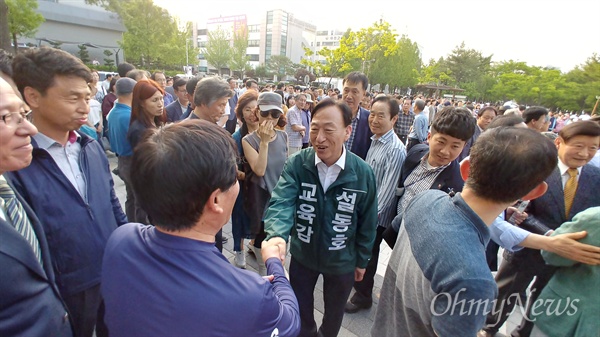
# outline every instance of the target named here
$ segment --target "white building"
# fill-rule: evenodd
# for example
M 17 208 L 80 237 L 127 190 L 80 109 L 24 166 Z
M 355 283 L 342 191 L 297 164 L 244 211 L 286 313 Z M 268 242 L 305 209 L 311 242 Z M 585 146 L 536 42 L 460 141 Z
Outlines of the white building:
M 316 38 L 316 26 L 301 20 L 282 10 L 278 9 L 265 12 L 265 16 L 248 18 L 244 14 L 210 19 L 205 23 L 194 23 L 193 40 L 199 48 L 205 47 L 208 40 L 208 32 L 220 27 L 232 38 L 234 33 L 239 27 L 246 26 L 248 30 L 248 43 L 247 54 L 250 58 L 249 64 L 254 68 L 260 65 L 264 65 L 272 55 L 282 55 L 286 56 L 295 63 L 299 63 L 304 56 L 304 48 L 315 44 Z M 218 72 L 212 68 L 200 53 L 199 72 Z

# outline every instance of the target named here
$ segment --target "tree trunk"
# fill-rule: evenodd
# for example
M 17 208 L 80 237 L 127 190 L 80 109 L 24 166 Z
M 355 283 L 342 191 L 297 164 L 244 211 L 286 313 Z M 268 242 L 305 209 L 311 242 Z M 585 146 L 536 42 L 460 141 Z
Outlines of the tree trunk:
M 5 0 L 0 0 L 0 48 L 10 52 L 11 46 L 11 39 L 9 30 L 8 13 L 8 7 Z
M 13 39 L 14 51 L 15 56 L 18 52 L 18 46 L 17 37 L 16 33 L 13 33 L 12 35 Z

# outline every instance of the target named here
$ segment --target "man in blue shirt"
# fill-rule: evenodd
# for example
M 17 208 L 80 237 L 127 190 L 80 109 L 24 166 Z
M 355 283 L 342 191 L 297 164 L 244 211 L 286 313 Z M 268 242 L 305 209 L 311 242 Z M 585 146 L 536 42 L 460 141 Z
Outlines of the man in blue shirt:
M 227 132 L 214 123 L 188 119 L 159 130 L 139 144 L 133 157 L 133 164 L 138 170 L 131 180 L 141 202 L 156 226 L 129 223 L 116 230 L 108 242 L 103 263 L 102 290 L 106 303 L 106 321 L 112 336 L 188 336 L 199 335 L 222 336 L 296 336 L 300 328 L 298 305 L 290 284 L 286 278 L 280 256 L 286 254 L 283 246 L 263 244 L 261 252 L 270 276 L 265 280 L 255 273 L 234 267 L 215 247 L 215 235 L 229 220 L 239 189 L 237 178 L 237 152 L 234 140 Z M 167 180 L 163 175 L 165 170 L 171 172 Z
M 452 197 L 441 191 L 429 190 L 414 197 L 406 208 L 400 232 L 386 271 L 379 304 L 372 331 L 373 336 L 474 336 L 483 325 L 498 291 L 488 267 L 485 256 L 485 248 L 490 238 L 489 227 L 500 213 L 518 199 L 529 200 L 540 196 L 548 189 L 544 180 L 556 166 L 556 147 L 536 131 L 513 128 L 496 128 L 482 135 L 471 151 L 471 158 L 461 164 L 461 174 L 466 180 L 464 190 Z
M 428 133 L 428 125 L 429 127 L 428 115 L 423 112 L 425 105 L 425 101 L 420 99 L 416 99 L 414 107 L 414 121 L 408 136 L 407 147 L 407 151 L 415 145 L 424 143 L 427 139 Z
M 129 129 L 131 113 L 132 95 L 136 82 L 132 79 L 126 77 L 119 79 L 115 85 L 116 94 L 118 98 L 114 106 L 109 113 L 107 118 L 109 125 L 109 138 L 112 150 L 118 157 L 119 176 L 125 184 L 126 190 L 126 197 L 125 208 L 127 217 L 131 222 L 140 221 L 145 221 L 146 215 L 144 211 L 138 206 L 136 208 L 135 197 L 131 184 L 131 179 L 130 175 L 131 169 L 131 158 L 133 154 L 133 150 L 127 138 L 127 134 Z

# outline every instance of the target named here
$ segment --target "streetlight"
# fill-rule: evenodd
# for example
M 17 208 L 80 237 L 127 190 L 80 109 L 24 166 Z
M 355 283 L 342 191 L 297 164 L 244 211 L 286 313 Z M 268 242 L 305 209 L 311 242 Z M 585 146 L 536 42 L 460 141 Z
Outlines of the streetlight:
M 187 71 L 187 67 L 189 64 L 189 59 L 188 44 L 189 39 L 186 38 L 186 69 Z

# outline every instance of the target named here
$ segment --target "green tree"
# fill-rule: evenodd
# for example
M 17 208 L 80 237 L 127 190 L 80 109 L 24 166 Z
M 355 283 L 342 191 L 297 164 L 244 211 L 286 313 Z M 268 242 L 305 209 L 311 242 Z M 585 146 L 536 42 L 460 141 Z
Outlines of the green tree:
M 491 61 L 492 55 L 488 56 L 483 56 L 479 51 L 472 49 L 468 49 L 463 41 L 460 46 L 455 47 L 447 57 L 442 65 L 442 69 L 447 70 L 452 78 L 454 83 L 465 90 L 464 94 L 468 96 L 470 100 L 482 100 L 485 96 L 485 94 L 491 85 L 490 76 Z
M 234 33 L 233 40 L 233 45 L 231 51 L 231 58 L 229 66 L 234 72 L 238 70 L 240 78 L 243 77 L 243 73 L 246 68 L 251 57 L 247 55 L 248 41 L 248 31 L 246 26 L 242 26 Z
M 370 79 L 373 84 L 381 84 L 383 88 L 387 83 L 392 88 L 404 88 L 413 87 L 419 82 L 418 77 L 421 67 L 421 61 L 420 52 L 417 44 L 411 41 L 408 37 L 403 35 L 397 42 L 393 52 L 387 57 L 383 57 L 376 60 L 371 67 L 371 74 Z
M 350 59 L 359 59 L 361 63 L 361 71 L 368 76 L 371 83 L 380 83 L 384 78 L 372 78 L 370 68 L 377 68 L 377 63 L 381 62 L 385 63 L 385 58 L 389 57 L 396 51 L 397 47 L 396 41 L 397 35 L 388 22 L 381 20 L 368 27 L 360 29 L 358 32 L 349 34 L 349 38 L 346 43 L 350 42 L 355 47 L 348 50 Z
M 11 50 L 11 38 L 9 29 L 8 16 L 8 7 L 5 0 L 0 0 L 0 49 L 3 49 L 7 51 Z
M 574 110 L 581 110 L 592 111 L 596 101 L 596 96 L 600 96 L 600 55 L 594 54 L 581 65 L 572 70 L 564 76 L 565 81 L 563 98 L 558 102 L 563 109 Z
M 293 75 L 295 71 L 294 68 L 294 64 L 287 56 L 281 55 L 272 55 L 266 63 L 266 66 L 269 72 L 276 74 L 282 78 L 287 75 Z
M 85 64 L 89 64 L 90 62 L 90 58 L 89 53 L 86 46 L 82 44 L 78 45 L 79 50 L 77 53 L 80 60 Z
M 18 51 L 18 43 L 17 36 L 33 37 L 41 23 L 45 21 L 44 17 L 36 11 L 38 4 L 36 0 L 5 0 L 8 10 L 8 25 L 10 33 L 11 34 L 15 53 Z
M 127 30 L 123 35 L 123 39 L 120 45 L 124 49 L 127 56 L 127 61 L 138 64 L 146 68 L 162 68 L 165 63 L 171 63 L 165 61 L 171 57 L 178 57 L 178 64 L 184 54 L 181 44 L 173 44 L 174 38 L 178 31 L 177 26 L 177 22 L 169 15 L 167 11 L 153 4 L 152 0 L 133 0 L 120 2 L 114 8 L 121 18 Z
M 303 47 L 304 53 L 304 57 L 300 60 L 300 64 L 310 69 L 316 74 L 321 74 L 323 70 L 324 64 L 318 61 L 319 60 L 314 60 L 314 57 L 319 54 L 315 54 L 313 50 L 308 47 Z M 306 71 L 310 73 L 310 70 Z
M 331 77 L 342 77 L 352 71 L 360 70 L 362 63 L 358 56 L 353 50 L 356 44 L 356 40 L 355 33 L 348 29 L 342 36 L 340 40 L 340 46 L 335 49 L 330 49 L 325 47 L 316 53 L 325 59 L 325 60 L 322 64 L 321 70 L 322 74 Z
M 269 70 L 266 66 L 262 65 L 258 65 L 254 70 L 254 73 L 255 77 L 253 78 L 269 78 L 273 76 L 273 73 L 269 71 Z
M 309 77 L 309 82 L 312 82 L 316 80 L 316 78 L 315 74 L 314 74 L 309 71 L 305 69 L 297 69 L 294 75 L 295 79 L 299 81 L 304 82 L 305 76 L 308 75 Z
M 52 41 L 48 43 L 53 47 L 51 48 L 60 49 L 61 49 L 61 47 L 63 43 L 58 41 Z
M 449 74 L 451 72 L 443 67 L 444 61 L 443 57 L 437 61 L 430 59 L 429 63 L 421 69 L 419 79 L 419 83 L 425 84 L 446 85 L 451 85 L 453 80 Z
M 107 49 L 102 53 L 107 57 L 103 59 L 104 61 L 105 66 L 107 66 L 112 70 L 114 65 L 114 61 L 112 57 L 113 54 L 114 53 Z
M 230 50 L 231 52 L 229 34 L 219 27 L 216 29 L 208 32 L 208 40 L 204 49 L 203 52 L 208 63 L 217 69 L 219 75 L 223 74 L 221 69 L 227 67 L 231 59 Z

